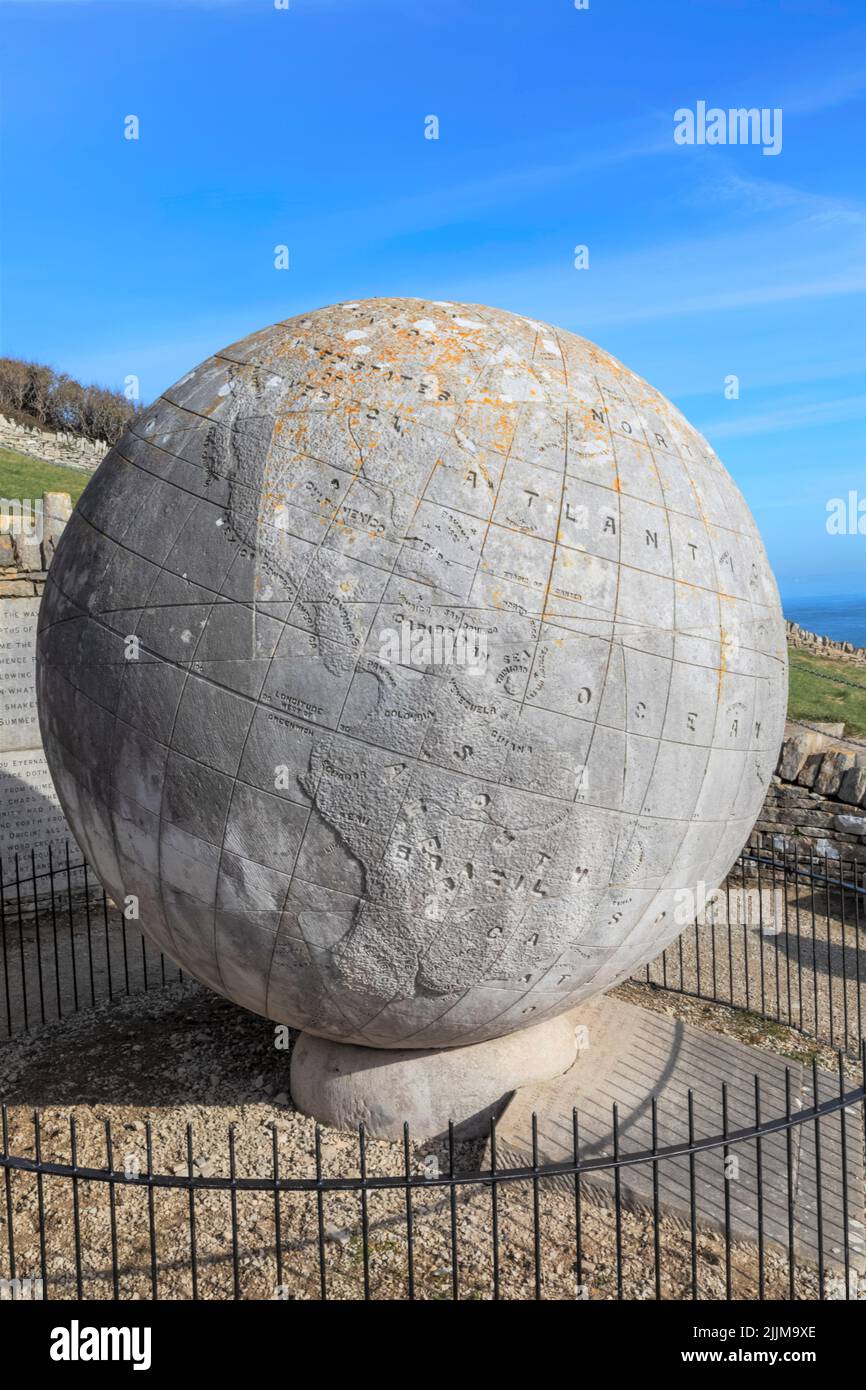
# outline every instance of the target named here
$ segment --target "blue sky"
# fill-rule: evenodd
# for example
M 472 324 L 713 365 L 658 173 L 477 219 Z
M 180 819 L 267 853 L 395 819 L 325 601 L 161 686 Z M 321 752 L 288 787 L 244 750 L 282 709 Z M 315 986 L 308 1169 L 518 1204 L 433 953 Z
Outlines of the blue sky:
M 292 0 L 287 11 L 260 0 L 1 0 L 3 165 L 2 352 L 45 360 L 84 379 L 119 385 L 134 372 L 147 401 L 213 350 L 265 324 L 325 303 L 381 293 L 486 302 L 543 318 L 594 339 L 674 400 L 711 441 L 743 490 L 760 524 L 784 595 L 864 592 L 865 536 L 828 536 L 827 499 L 866 490 L 866 187 L 866 13 L 861 0 L 659 0 L 591 0 L 587 11 L 561 0 Z M 773 157 L 754 145 L 680 146 L 673 141 L 674 112 L 703 100 L 710 106 L 782 108 L 783 149 Z M 274 246 L 289 246 L 290 270 L 274 270 Z M 124 117 L 140 118 L 140 140 L 123 139 Z M 424 139 L 424 119 L 439 116 L 440 139 Z M 577 244 L 589 246 L 589 269 L 574 270 Z M 725 378 L 740 378 L 739 400 L 725 399 Z

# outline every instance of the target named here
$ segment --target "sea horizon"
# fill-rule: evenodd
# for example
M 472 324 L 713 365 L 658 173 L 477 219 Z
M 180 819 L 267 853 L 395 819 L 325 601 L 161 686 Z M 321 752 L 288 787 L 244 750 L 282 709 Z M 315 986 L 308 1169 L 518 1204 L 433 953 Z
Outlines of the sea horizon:
M 866 596 L 846 594 L 842 595 L 822 595 L 782 598 L 782 607 L 785 618 L 796 623 L 802 628 L 838 642 L 849 642 L 856 646 L 866 648 Z

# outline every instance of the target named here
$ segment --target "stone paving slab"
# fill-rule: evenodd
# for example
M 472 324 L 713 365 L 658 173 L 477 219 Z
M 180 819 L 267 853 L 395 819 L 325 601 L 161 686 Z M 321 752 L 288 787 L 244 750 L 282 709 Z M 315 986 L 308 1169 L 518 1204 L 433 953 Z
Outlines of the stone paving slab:
M 722 1091 L 727 1084 L 727 1133 L 754 1125 L 757 1075 L 762 1121 L 785 1115 L 786 1071 L 790 1074 L 791 1112 L 814 1105 L 812 1068 L 663 1015 L 603 997 L 575 1011 L 572 1018 L 588 1028 L 588 1044 L 570 1070 L 552 1081 L 519 1090 L 509 1103 L 498 1126 L 498 1164 L 520 1163 L 531 1154 L 532 1112 L 537 1116 L 539 1155 L 543 1163 L 573 1158 L 573 1108 L 577 1108 L 581 1160 L 613 1154 L 613 1108 L 616 1104 L 620 1154 L 652 1148 L 652 1096 L 656 1097 L 658 1147 L 688 1142 L 688 1095 L 691 1087 L 695 1136 L 699 1139 L 724 1133 Z M 694 1190 L 698 1226 L 725 1229 L 725 1186 L 733 1238 L 758 1240 L 759 1200 L 765 1242 L 789 1248 L 789 1206 L 793 1208 L 793 1242 L 798 1259 L 818 1262 L 820 1248 L 827 1268 L 844 1268 L 846 1228 L 850 1268 L 866 1271 L 863 1213 L 864 1195 L 862 1109 L 857 1106 L 806 1124 L 731 1146 L 730 1153 L 736 1160 L 730 1182 L 725 1182 L 723 1149 L 694 1154 Z M 660 1209 L 689 1225 L 691 1204 L 690 1158 L 686 1156 L 665 1159 L 658 1165 Z M 651 1210 L 653 1200 L 651 1162 L 621 1168 L 622 1200 Z M 588 1194 L 607 1201 L 613 1189 L 612 1169 L 584 1177 Z M 839 1078 L 819 1070 L 818 1095 L 822 1102 L 839 1094 Z M 759 1196 L 758 1163 L 762 1174 Z

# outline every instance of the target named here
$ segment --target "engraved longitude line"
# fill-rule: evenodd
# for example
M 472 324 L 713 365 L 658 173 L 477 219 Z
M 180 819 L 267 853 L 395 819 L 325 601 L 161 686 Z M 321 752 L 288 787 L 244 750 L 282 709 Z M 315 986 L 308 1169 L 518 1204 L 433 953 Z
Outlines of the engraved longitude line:
M 584 767 L 588 765 L 606 689 L 616 639 L 622 565 L 622 517 L 620 504 L 619 471 L 617 456 L 604 395 L 597 377 L 592 376 L 603 408 L 611 450 L 615 475 L 615 485 L 613 489 L 617 496 L 617 542 L 618 556 L 616 570 L 616 585 L 612 612 L 610 616 L 611 632 L 598 699 L 596 719 L 592 723 L 588 745 L 584 757 Z M 560 509 L 555 536 L 554 551 L 545 599 L 547 600 L 558 548 L 566 481 L 568 477 L 568 456 L 570 433 L 570 406 L 566 406 L 565 459 L 563 473 L 563 486 L 560 501 Z M 572 947 L 568 946 L 559 953 L 542 974 L 538 983 L 559 968 Z M 568 391 L 568 377 L 567 358 L 564 352 L 558 330 L 554 329 L 553 333 L 559 349 Z M 571 802 L 576 803 L 580 789 L 578 785 Z M 626 758 L 627 754 L 627 735 L 625 735 Z M 582 805 L 591 804 L 583 800 Z
M 452 431 L 452 437 L 456 437 L 456 433 L 460 416 L 460 412 L 465 404 L 473 388 L 481 378 L 484 372 L 490 364 L 504 339 L 501 337 L 497 348 L 491 350 L 479 368 L 472 382 L 468 383 L 467 388 L 463 394 L 460 410 L 457 411 L 454 425 Z M 406 782 L 406 787 L 398 807 L 388 838 L 386 839 L 382 857 L 376 866 L 377 870 L 381 871 L 390 837 L 402 811 L 407 797 L 413 785 L 413 781 L 411 773 Z M 382 1007 L 377 1006 L 373 1013 L 367 1017 L 361 1025 L 362 1028 L 368 1028 L 371 1022 L 389 1007 L 400 995 L 393 995 Z M 426 490 L 438 464 L 438 456 L 432 465 L 420 499 L 419 497 L 412 519 L 417 514 L 417 510 L 424 498 Z M 434 704 L 434 709 L 437 710 L 445 696 L 447 688 L 447 677 L 442 680 L 442 688 L 439 692 Z M 422 762 L 426 764 L 427 760 L 421 759 L 420 751 L 415 755 L 408 755 L 408 760 L 415 764 L 416 771 L 421 767 Z M 391 573 L 392 578 L 403 551 L 404 540 L 395 559 Z M 381 609 L 381 600 L 380 602 L 370 628 L 374 627 Z M 461 630 L 465 621 L 465 610 L 461 616 L 458 632 Z M 343 703 L 343 710 L 348 697 L 349 692 L 347 688 L 346 696 Z M 342 720 L 342 709 L 340 715 L 337 721 L 338 727 Z M 419 745 L 419 750 L 423 748 L 423 736 Z M 365 889 L 366 887 L 366 875 L 365 877 Z
M 256 699 L 237 762 L 237 772 L 241 767 L 257 710 L 268 707 L 262 699 L 262 694 L 267 684 L 281 642 L 296 607 L 305 582 L 314 564 L 318 561 L 321 547 L 321 541 L 319 546 L 314 547 L 302 574 L 298 579 L 293 598 L 291 599 L 288 612 L 282 620 L 273 619 L 281 624 L 281 632 L 275 643 Z M 222 869 L 225 852 L 225 841 L 238 777 L 234 777 L 222 840 L 220 846 L 215 879 L 213 931 L 213 951 L 219 978 L 223 980 L 219 949 L 218 910 Z M 266 1014 L 271 971 L 276 944 L 280 934 L 279 923 L 282 919 L 292 886 L 292 877 L 290 874 L 283 900 L 279 918 L 272 945 L 271 961 L 265 985 L 264 1002 Z M 301 850 L 311 814 L 311 808 L 308 812 L 292 871 L 293 874 Z M 263 475 L 267 467 L 270 451 L 269 445 L 263 463 Z M 333 731 L 326 731 L 325 736 L 332 735 Z M 273 423 L 275 429 L 276 419 Z
M 408 1038 L 414 1037 L 423 1032 L 437 1022 L 439 1022 L 457 1007 L 467 995 L 471 992 L 471 988 L 462 992 L 458 998 L 450 1003 L 446 1009 L 434 1019 L 429 1020 L 420 1028 L 409 1034 L 404 1036 L 404 1041 Z M 511 1011 L 519 1005 L 522 1000 L 531 992 L 532 987 L 531 985 L 525 990 L 519 994 L 517 998 L 511 998 L 509 1002 L 503 1010 L 485 1023 L 485 1028 L 489 1027 L 492 1022 L 497 1018 Z M 528 906 L 516 923 L 514 929 L 508 938 L 503 940 L 503 945 L 501 954 L 506 950 L 508 945 L 523 928 L 526 916 L 530 909 Z M 543 629 L 543 619 L 539 624 L 539 636 L 536 641 L 535 653 L 533 660 L 533 665 L 538 649 Z M 552 569 L 555 558 L 556 550 L 556 542 L 554 541 L 552 548 L 551 568 L 548 574 L 552 575 Z M 567 412 L 566 415 L 566 466 L 567 464 L 568 428 Z M 563 468 L 563 487 L 562 494 L 564 497 L 564 492 L 566 477 L 566 467 Z M 561 348 L 558 337 L 556 338 L 559 345 L 561 358 L 565 368 L 565 358 Z M 537 347 L 538 336 L 537 331 L 533 347 L 533 358 Z M 500 479 L 500 487 L 505 475 L 505 467 L 503 467 L 502 473 Z M 517 430 L 519 423 L 519 418 L 512 439 L 516 436 Z M 527 684 L 524 688 L 524 701 L 525 699 L 525 692 L 528 687 L 528 677 Z M 521 712 L 523 707 L 523 701 L 521 701 L 520 708 Z M 545 606 L 543 601 L 542 606 L 542 615 Z M 556 337 L 555 330 L 551 330 Z M 520 718 L 520 713 L 518 713 L 518 722 Z M 558 956 L 557 961 L 561 958 Z M 535 795 L 539 795 L 536 791 Z
M 672 656 L 675 640 L 673 633 L 676 628 L 676 586 L 671 573 L 670 580 L 674 607 L 671 637 L 671 656 L 668 660 L 668 674 L 663 711 L 659 726 L 659 734 L 655 744 L 655 752 L 650 770 L 645 783 L 640 806 L 636 813 L 632 813 L 631 826 L 631 834 L 628 838 L 624 852 L 627 856 L 638 835 L 637 829 L 645 808 L 649 790 L 652 786 L 656 768 L 664 740 L 664 734 L 673 683 L 674 665 Z M 649 439 L 639 411 L 635 407 L 623 385 L 618 383 L 628 404 L 638 420 L 646 443 L 649 448 Z M 673 547 L 669 516 L 665 507 L 671 557 L 673 554 Z M 687 832 L 684 828 L 677 854 Z M 629 741 L 626 734 L 626 748 Z M 668 818 L 674 820 L 679 818 Z
M 517 435 L 522 411 L 522 403 L 518 403 L 517 413 L 514 430 L 509 441 L 509 448 L 505 456 L 490 511 L 490 515 L 485 524 L 484 534 L 479 545 L 478 556 L 472 583 L 469 587 L 470 596 L 479 575 L 485 544 L 492 525 L 496 524 L 492 520 L 506 472 L 514 439 Z M 402 1035 L 401 1041 L 406 1041 L 433 1025 L 445 1016 L 464 999 L 474 986 L 473 985 L 460 993 L 459 997 L 451 1002 L 440 1014 L 426 1020 L 423 1027 Z M 439 924 L 440 929 L 437 935 L 428 945 L 426 949 L 418 954 L 419 967 L 433 948 L 435 941 L 446 932 L 449 922 L 448 912 Z M 474 777 L 481 775 L 486 782 L 492 782 L 502 790 L 507 790 L 506 785 L 486 774 L 467 774 Z M 479 834 L 480 839 L 488 826 L 485 822 Z M 538 332 L 536 331 L 533 347 L 533 355 L 538 339 Z M 471 604 L 467 604 L 467 611 L 476 612 Z M 503 941 L 503 951 L 508 943 Z M 395 1001 L 391 999 L 385 1008 Z M 465 406 L 468 393 L 462 404 Z M 377 1013 L 372 1021 L 380 1015 Z
M 473 586 L 480 569 L 484 544 L 489 533 L 490 526 L 494 524 L 492 520 L 502 483 L 504 479 L 513 441 L 517 434 L 522 406 L 518 405 L 517 419 L 515 422 L 515 429 L 512 434 L 507 455 L 501 471 L 495 497 L 491 507 L 490 516 L 486 523 L 485 535 L 479 548 L 478 560 L 476 564 L 475 577 L 473 581 Z M 418 1029 L 413 1032 L 403 1035 L 401 1040 L 405 1041 L 432 1026 L 440 1019 L 445 1016 L 465 998 L 467 994 L 471 992 L 471 987 L 461 993 L 457 1000 L 453 1000 L 440 1014 L 427 1020 L 421 1029 Z M 424 952 L 419 953 L 419 964 L 424 960 L 438 938 L 434 938 Z M 440 926 L 440 931 L 437 935 L 441 936 L 447 929 L 449 919 L 447 913 Z M 515 927 L 515 932 L 508 939 L 503 941 L 503 952 L 506 948 L 509 940 L 511 940 L 516 932 L 520 930 L 520 921 Z M 483 835 L 489 827 L 489 823 L 482 823 L 479 829 L 479 840 Z M 497 780 L 485 776 L 485 780 L 505 789 L 502 783 Z M 538 333 L 536 333 L 533 349 L 533 355 L 538 341 Z M 477 611 L 470 606 L 470 611 Z M 380 1016 L 377 1013 L 374 1018 Z
M 108 797 L 109 829 L 116 862 L 122 873 L 123 857 L 120 853 L 117 835 L 116 819 L 119 815 L 118 797 L 120 790 L 109 772 L 108 785 Z M 115 752 L 118 726 L 122 723 L 117 712 L 120 706 L 124 683 L 129 665 L 129 661 L 125 661 L 122 669 L 113 716 L 113 721 L 109 751 L 109 765 L 112 770 L 115 765 Z M 103 570 L 100 580 L 105 583 L 110 570 L 123 553 L 137 553 L 125 550 L 122 539 L 107 536 L 117 547 L 116 552 L 108 566 Z M 162 563 L 159 567 L 147 594 L 148 601 L 165 571 L 167 559 L 172 547 L 168 546 Z M 175 936 L 169 920 L 169 915 L 160 908 L 160 917 L 165 926 L 171 946 L 176 949 Z M 135 611 L 135 619 L 132 634 L 126 635 L 137 635 L 137 631 L 147 607 L 147 602 Z M 158 822 L 158 840 L 157 853 L 159 862 L 161 839 L 161 807 Z M 181 532 L 196 508 L 194 504 L 184 519 Z M 123 534 L 132 526 L 135 518 L 131 514 L 129 524 Z M 152 491 L 156 492 L 158 484 L 154 483 Z M 109 624 L 100 624 L 107 628 Z M 114 633 L 118 636 L 122 638 L 121 634 Z
M 467 388 L 463 396 L 463 402 L 464 404 L 473 386 L 475 385 L 489 365 L 499 347 L 504 339 L 500 337 L 500 342 L 496 348 L 492 348 L 489 353 L 485 355 L 484 361 L 480 363 L 476 374 L 472 382 L 468 384 Z M 340 733 L 340 724 L 342 723 L 343 715 L 357 671 L 358 664 L 360 660 L 360 654 L 359 654 L 346 689 L 341 708 L 336 720 L 336 733 Z M 406 541 L 406 537 L 404 536 L 397 551 L 391 571 L 382 571 L 388 574 L 388 578 L 383 593 L 387 592 L 388 584 L 395 574 L 397 565 L 401 558 Z M 280 935 L 279 926 L 275 937 L 273 947 L 270 966 L 266 986 L 266 1002 L 270 989 L 270 983 L 277 946 Z M 436 466 L 436 461 L 434 460 L 427 482 L 420 498 L 416 499 L 416 504 L 409 523 L 411 525 L 423 500 L 424 494 L 430 478 Z M 395 825 L 412 783 L 411 773 L 407 781 L 407 786 L 402 800 L 398 809 L 397 817 L 395 817 Z M 380 599 L 377 605 L 376 612 L 370 625 L 370 631 L 374 628 L 382 608 L 382 599 Z M 416 769 L 422 763 L 419 755 L 408 755 L 408 760 L 416 765 Z M 314 800 L 311 800 L 311 805 L 304 831 L 304 836 L 306 835 L 308 826 L 312 816 L 312 812 L 314 808 Z M 443 689 L 439 692 L 439 696 L 435 703 L 437 710 L 439 705 L 444 697 L 445 689 L 443 681 Z M 455 423 L 451 433 L 453 438 L 457 427 L 457 421 L 460 412 L 458 411 L 455 419 Z M 292 871 L 293 876 L 297 866 L 297 858 Z M 381 870 L 382 860 L 379 863 L 376 867 Z M 379 1011 L 378 1007 L 373 1016 L 377 1016 Z M 327 988 L 326 982 L 323 981 L 324 988 Z M 361 1024 L 362 1027 L 367 1026 L 366 1022 Z M 291 889 L 291 879 L 290 881 L 289 889 Z M 366 873 L 365 875 L 365 887 L 366 885 Z M 347 487 L 347 496 L 349 491 Z M 463 620 L 461 619 L 461 627 Z
M 594 373 L 592 378 L 601 402 L 610 445 L 615 477 L 614 491 L 617 495 L 617 554 L 615 590 L 612 611 L 610 615 L 611 631 L 599 693 L 596 718 L 593 722 L 584 761 L 584 768 L 588 768 L 596 733 L 599 727 L 609 727 L 600 723 L 600 717 L 610 673 L 615 649 L 619 651 L 625 683 L 625 659 L 623 645 L 619 637 L 619 607 L 623 566 L 622 545 L 623 521 L 622 515 L 619 464 L 615 441 L 610 423 L 610 410 L 598 377 Z M 541 980 L 558 968 L 566 968 L 561 963 L 565 957 L 565 964 L 571 966 L 568 958 L 576 943 L 572 942 L 555 959 L 541 977 Z M 627 775 L 628 755 L 628 708 L 626 704 L 623 734 L 624 761 L 623 786 Z M 579 784 L 575 789 L 573 803 L 577 803 L 581 788 Z M 608 808 L 615 814 L 622 813 L 623 807 Z M 583 798 L 579 804 L 589 807 L 594 804 Z M 618 855 L 620 836 L 618 832 L 616 840 L 616 851 Z M 604 901 L 603 896 L 595 908 L 596 913 Z M 566 438 L 566 451 L 569 445 Z
M 221 868 L 226 836 L 230 819 L 235 788 L 233 779 L 232 790 L 230 794 L 220 842 L 217 867 L 214 879 L 214 896 L 213 900 L 214 926 L 212 938 L 213 964 L 220 982 L 225 986 L 219 955 L 216 926 L 217 905 L 219 900 Z M 192 667 L 212 614 L 218 606 L 219 593 L 210 606 L 206 619 L 200 627 L 198 636 L 185 673 L 168 738 L 169 751 L 173 750 L 174 738 L 180 712 L 192 672 Z M 162 858 L 163 838 L 162 829 L 167 779 L 167 771 L 161 786 L 157 856 L 157 868 L 158 884 L 162 884 Z M 231 450 L 233 429 L 239 416 L 248 383 L 244 382 L 228 434 L 227 449 Z M 225 585 L 232 569 L 241 557 L 240 549 L 227 568 L 221 587 Z M 252 713 L 247 731 L 247 737 L 254 717 Z M 253 603 L 254 633 L 255 639 L 255 607 Z M 239 770 L 241 760 L 239 756 L 235 771 Z M 275 422 L 271 419 L 271 439 Z

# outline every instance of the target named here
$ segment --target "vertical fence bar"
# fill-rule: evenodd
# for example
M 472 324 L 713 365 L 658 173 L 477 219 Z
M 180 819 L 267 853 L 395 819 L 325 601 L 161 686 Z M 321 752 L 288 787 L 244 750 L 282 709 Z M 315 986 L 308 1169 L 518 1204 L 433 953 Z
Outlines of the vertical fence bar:
M 725 1266 L 726 1299 L 730 1302 L 732 1295 L 731 1238 L 731 1200 L 730 1196 L 731 1182 L 729 1171 L 730 1150 L 727 1141 L 723 1146 L 723 1176 L 724 1210 Z M 728 1137 L 728 1101 L 727 1082 L 722 1082 L 722 1133 L 726 1141 Z
M 77 1157 L 77 1129 L 75 1116 L 70 1116 L 70 1146 L 71 1164 L 73 1171 L 72 1184 L 75 1272 L 77 1298 L 81 1300 L 83 1296 L 83 1282 L 80 1213 L 79 1181 L 76 1170 L 78 1166 Z
M 834 1001 L 833 986 L 831 916 L 832 912 L 830 897 L 830 880 L 828 870 L 826 851 L 822 856 L 823 862 L 824 906 L 826 925 L 827 973 L 829 1036 L 831 1048 L 834 1045 Z
M 91 1006 L 95 1005 L 96 1000 L 91 917 L 90 892 L 88 877 L 88 867 L 85 859 L 83 866 L 83 881 L 86 936 L 88 963 L 88 972 L 91 1001 Z
M 321 1144 L 321 1128 L 317 1123 L 314 1136 L 315 1150 L 317 1230 L 320 1299 L 327 1302 L 327 1285 L 324 1217 L 324 1195 L 322 1185 L 323 1178 Z M 279 1189 L 275 1185 L 275 1222 L 279 1223 Z M 274 1129 L 274 1176 L 276 1185 L 277 1171 L 276 1129 Z M 280 1254 L 280 1275 L 278 1282 L 282 1285 L 282 1258 Z M 280 1238 L 278 1233 L 277 1237 L 278 1247 Z
M 228 1136 L 229 1146 L 230 1206 L 231 1226 L 232 1278 L 233 1298 L 236 1302 L 241 1299 L 240 1278 L 238 1224 L 236 1173 L 235 1126 L 233 1122 L 229 1127 Z
M 115 1301 L 119 1299 L 119 1280 L 116 1195 L 114 1178 L 110 1177 L 108 1183 L 110 1239 L 112 1270 L 112 1296 Z M 113 1140 L 110 1117 L 105 1119 L 106 1162 L 109 1173 L 114 1174 L 114 1159 Z
M 756 1196 L 757 1218 L 758 1272 L 758 1293 L 759 1301 L 765 1301 L 765 1270 L 764 1223 L 763 1162 L 763 1151 L 761 1135 L 759 1131 L 756 1136 Z M 761 1103 L 760 1076 L 755 1072 L 754 1081 L 754 1106 L 756 1130 L 760 1131 L 761 1121 Z
M 6 1203 L 7 1231 L 7 1249 L 9 1261 L 9 1278 L 14 1281 L 17 1276 L 13 1213 L 11 1169 L 4 1165 L 4 1180 Z M 0 1105 L 0 1127 L 2 1131 L 3 1153 L 8 1157 L 10 1152 L 9 1137 L 8 1114 L 7 1106 L 5 1102 Z
M 113 1000 L 113 988 L 110 935 L 107 899 L 107 895 L 103 887 L 101 896 L 102 900 L 102 908 L 107 981 L 109 1003 Z
M 46 1233 L 42 1162 L 41 1125 L 38 1109 L 34 1109 L 33 1116 L 34 1142 L 34 1150 L 36 1166 L 37 1206 L 39 1229 L 40 1272 L 42 1288 L 42 1300 L 48 1299 L 48 1283 L 46 1249 Z
M 490 1122 L 491 1195 L 492 1249 L 493 1273 L 493 1301 L 499 1301 L 500 1295 L 500 1267 L 498 1189 L 496 1133 L 496 1118 L 492 1116 Z
M 615 1206 L 615 1227 L 616 1277 L 617 1299 L 622 1301 L 623 1295 L 623 1261 L 621 1172 L 618 1161 L 619 1157 L 619 1123 L 618 1106 L 615 1101 L 612 1107 L 612 1128 L 614 1165 Z
M 825 1298 L 825 1283 L 822 1184 L 822 1165 L 820 1121 L 816 1113 L 814 1122 L 815 1173 L 816 1187 L 816 1221 L 818 1245 L 818 1261 L 820 1300 Z M 819 1104 L 817 1060 L 813 1058 L 812 1070 L 813 1090 L 813 1103 L 816 1110 Z
M 405 1192 L 406 1237 L 407 1241 L 407 1290 L 409 1301 L 415 1301 L 414 1265 L 414 1219 L 412 1189 L 412 1175 L 410 1129 L 408 1121 L 403 1124 L 403 1149 Z M 495 1133 L 491 1133 L 491 1158 L 495 1167 Z M 494 1183 L 494 1221 L 495 1219 L 495 1181 Z M 495 1123 L 491 1119 L 491 1127 Z
M 695 1138 L 693 1094 L 691 1087 L 687 1092 L 689 1151 L 689 1200 L 691 1247 L 690 1251 L 691 1295 L 693 1301 L 698 1299 L 697 1268 L 697 1222 L 694 1143 Z
M 361 1181 L 362 1243 L 364 1300 L 370 1301 L 369 1231 L 366 1154 L 366 1133 L 363 1122 L 359 1126 L 359 1161 Z
M 459 1297 L 459 1273 L 458 1250 L 457 1213 L 457 1198 L 455 1176 L 455 1146 L 453 1121 L 449 1119 L 448 1134 L 449 1160 L 449 1187 L 451 1230 L 451 1252 L 452 1298 L 456 1301 Z
M 73 992 L 73 1012 L 78 1012 L 79 1006 L 77 967 L 73 911 L 73 896 L 69 844 L 68 839 L 65 844 L 65 870 L 67 889 L 67 916 L 68 922 L 72 986 Z
M 197 1249 L 196 1208 L 195 1200 L 196 1186 L 194 1178 L 193 1131 L 192 1123 L 188 1121 L 186 1129 L 186 1143 L 187 1171 L 189 1180 L 188 1197 L 188 1220 L 191 1270 L 191 1292 L 193 1301 L 197 1301 L 199 1297 L 198 1280 Z
M 38 905 L 38 897 L 35 850 L 31 849 L 30 853 L 31 865 L 31 878 L 33 909 L 34 937 L 36 952 L 36 963 L 40 1016 L 40 1022 L 44 1025 L 46 1021 L 44 991 L 44 974 L 42 960 L 41 935 Z
M 542 1294 L 541 1250 L 540 1229 L 539 1196 L 539 1177 L 534 1176 L 532 1182 L 533 1228 L 535 1299 L 540 1301 Z M 531 1121 L 532 1143 L 532 1162 L 533 1172 L 537 1175 L 539 1163 L 537 1114 L 533 1112 Z
M 145 1123 L 147 1176 L 147 1202 L 150 1260 L 151 1298 L 155 1302 L 158 1298 L 158 1274 L 155 1211 L 155 1197 L 153 1181 L 154 1176 L 152 1142 L 152 1126 L 149 1119 Z
M 15 873 L 15 886 L 19 955 L 22 986 L 22 1002 L 24 1025 L 24 1032 L 29 1031 L 29 1019 L 26 960 L 23 927 L 23 917 L 20 874 L 18 854 L 14 855 Z
M 761 1012 L 762 1016 L 767 1016 L 766 997 L 765 949 L 763 916 L 763 897 L 762 860 L 760 855 L 757 862 L 757 875 L 758 887 L 757 892 L 758 914 L 758 935 L 759 947 Z
M 575 1251 L 576 1255 L 575 1264 L 576 1280 L 579 1296 L 583 1288 L 582 1214 L 581 1207 L 581 1176 L 579 1164 L 579 1124 L 577 1107 L 572 1109 L 572 1126 L 573 1158 L 575 1167 L 574 1188 Z
M 842 1105 L 839 1112 L 840 1118 L 840 1154 L 842 1173 L 842 1201 L 845 1290 L 845 1301 L 850 1300 L 851 1275 L 850 1261 L 849 1210 L 848 1177 L 847 1144 L 847 1116 L 846 1107 Z M 844 1100 L 845 1088 L 844 1065 L 843 1053 L 840 1049 L 838 1056 L 839 1090 L 840 1101 Z
M 863 984 L 861 972 L 861 942 L 860 893 L 856 891 L 859 886 L 858 867 L 855 860 L 853 878 L 855 889 L 854 896 L 854 921 L 853 926 L 855 947 L 856 1007 L 857 1022 L 856 1027 L 858 1040 L 863 1036 L 862 1000 L 863 990 Z
M 654 1284 L 656 1301 L 661 1301 L 660 1218 L 659 1189 L 658 1129 L 657 1116 L 657 1099 L 654 1094 L 651 1101 L 651 1116 L 652 1150 L 654 1157 L 652 1165 L 653 1225 Z
M 840 913 L 841 953 L 842 977 L 843 1018 L 843 1048 L 848 1048 L 848 982 L 847 959 L 846 921 L 845 890 L 843 868 L 843 861 L 840 857 L 839 864 L 839 891 Z
M 54 883 L 55 873 L 51 843 L 49 842 L 47 849 L 48 853 L 48 871 L 53 954 L 55 977 L 55 991 L 57 1014 L 58 1019 L 62 1018 L 62 1002 L 60 961 L 57 922 L 57 915 Z

